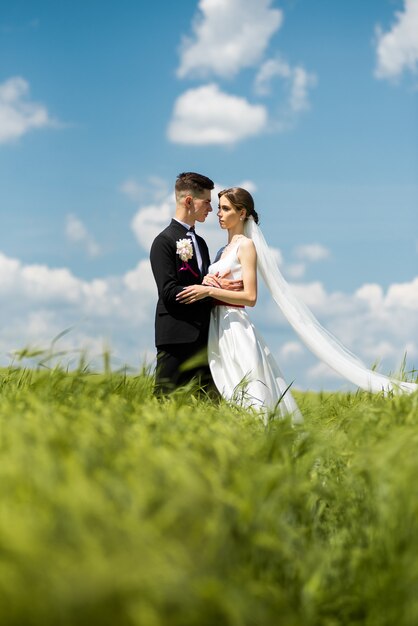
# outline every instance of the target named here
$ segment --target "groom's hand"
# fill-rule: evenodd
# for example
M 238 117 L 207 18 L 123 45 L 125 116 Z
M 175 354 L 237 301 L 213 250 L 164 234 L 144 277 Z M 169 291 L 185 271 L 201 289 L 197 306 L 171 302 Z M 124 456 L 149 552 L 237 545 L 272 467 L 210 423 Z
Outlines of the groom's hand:
M 218 288 L 222 288 L 221 285 L 219 277 L 219 273 L 215 273 L 217 274 L 208 274 L 203 278 L 202 283 L 203 285 L 210 286 Z
M 243 289 L 243 281 L 241 280 L 229 279 L 224 278 L 220 280 L 222 290 L 223 289 L 225 289 L 231 291 L 242 291 Z
M 243 280 L 227 279 L 226 276 L 230 275 L 229 270 L 221 274 L 218 272 L 215 274 L 209 274 L 204 277 L 202 284 L 232 291 L 243 291 Z

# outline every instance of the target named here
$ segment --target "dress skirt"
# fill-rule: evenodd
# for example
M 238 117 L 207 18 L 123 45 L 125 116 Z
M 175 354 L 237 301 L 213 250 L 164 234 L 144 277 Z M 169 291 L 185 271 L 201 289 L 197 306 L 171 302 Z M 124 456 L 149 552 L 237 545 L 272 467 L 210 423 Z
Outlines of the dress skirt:
M 266 416 L 271 412 L 283 416 L 290 414 L 294 423 L 303 422 L 302 416 L 277 364 L 265 342 L 250 320 L 245 308 L 217 305 L 211 311 L 208 345 L 209 364 L 214 382 L 221 395 L 230 401 L 248 408 L 252 407 Z

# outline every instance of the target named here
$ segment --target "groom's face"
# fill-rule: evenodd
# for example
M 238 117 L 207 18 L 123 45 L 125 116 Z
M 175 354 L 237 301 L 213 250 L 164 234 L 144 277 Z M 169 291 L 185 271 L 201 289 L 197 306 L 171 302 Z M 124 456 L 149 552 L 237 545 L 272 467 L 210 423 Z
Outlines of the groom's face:
M 210 212 L 212 212 L 211 199 L 211 190 L 205 190 L 200 197 L 193 197 L 192 200 L 193 201 L 192 208 L 192 214 L 195 219 L 195 221 L 203 223 Z

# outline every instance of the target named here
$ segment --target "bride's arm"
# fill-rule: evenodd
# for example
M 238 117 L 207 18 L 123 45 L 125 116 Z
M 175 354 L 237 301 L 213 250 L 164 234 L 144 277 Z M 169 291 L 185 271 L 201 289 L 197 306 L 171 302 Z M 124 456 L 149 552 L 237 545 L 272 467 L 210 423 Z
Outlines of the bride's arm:
M 246 239 L 240 245 L 238 253 L 238 258 L 242 267 L 243 290 L 236 292 L 218 288 L 210 285 L 192 285 L 185 288 L 182 292 L 177 295 L 177 301 L 186 304 L 190 304 L 206 297 L 212 297 L 228 304 L 237 305 L 241 305 L 253 307 L 256 303 L 257 297 L 257 273 L 256 268 L 257 260 L 255 248 L 253 243 L 250 239 Z

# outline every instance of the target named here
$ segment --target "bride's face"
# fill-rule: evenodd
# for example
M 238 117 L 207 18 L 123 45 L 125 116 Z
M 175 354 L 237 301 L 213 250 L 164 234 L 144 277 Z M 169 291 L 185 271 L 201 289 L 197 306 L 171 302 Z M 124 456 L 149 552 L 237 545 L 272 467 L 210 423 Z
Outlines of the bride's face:
M 220 196 L 219 203 L 217 215 L 219 220 L 220 227 L 223 229 L 231 229 L 235 230 L 238 226 L 243 224 L 241 217 L 243 218 L 245 212 L 242 210 L 237 210 L 225 196 Z

